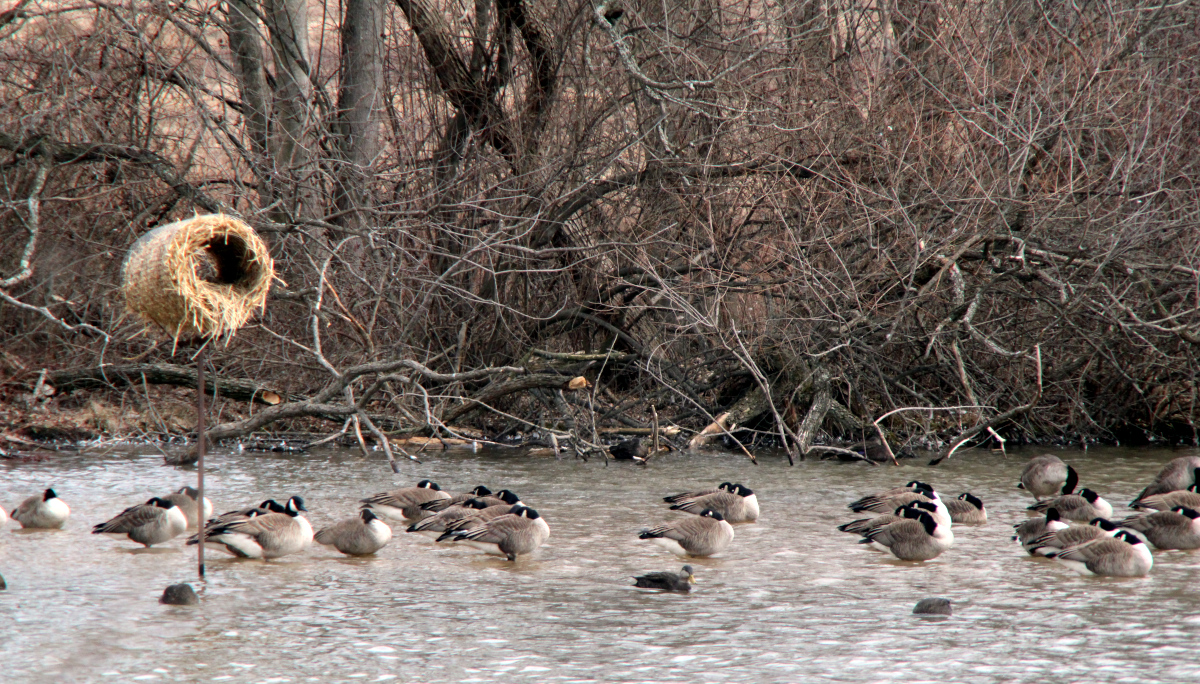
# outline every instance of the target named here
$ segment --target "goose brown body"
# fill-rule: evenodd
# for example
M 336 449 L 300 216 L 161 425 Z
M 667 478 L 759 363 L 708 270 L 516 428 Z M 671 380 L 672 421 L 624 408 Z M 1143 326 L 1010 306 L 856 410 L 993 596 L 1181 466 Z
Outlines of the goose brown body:
M 1117 577 L 1139 577 L 1148 574 L 1153 565 L 1152 554 L 1143 542 L 1131 533 L 1121 531 L 1111 538 L 1101 538 L 1065 549 L 1050 556 L 1082 572 L 1098 575 Z
M 188 529 L 198 529 L 199 521 L 206 520 L 212 515 L 213 509 L 211 501 L 205 496 L 202 508 L 197 501 L 199 494 L 194 487 L 185 486 L 163 498 L 176 504 L 185 516 Z
M 639 539 L 647 539 L 679 556 L 707 557 L 719 553 L 729 546 L 735 535 L 733 528 L 719 513 L 711 510 L 704 510 L 700 515 L 646 529 L 639 534 Z
M 1164 511 L 1127 517 L 1117 523 L 1120 527 L 1136 531 L 1157 548 L 1165 550 L 1190 550 L 1200 548 L 1200 511 L 1187 507 L 1177 507 L 1169 511 Z
M 1061 494 L 1071 494 L 1078 481 L 1078 475 L 1073 469 L 1056 456 L 1052 455 L 1042 455 L 1031 459 L 1023 469 L 1017 487 L 1026 490 L 1038 500 Z
M 297 553 L 313 542 L 313 530 L 307 519 L 299 513 L 306 511 L 302 497 L 294 496 L 289 499 L 284 512 L 266 512 L 219 525 L 206 526 L 206 545 L 238 557 L 269 559 Z M 198 543 L 198 537 L 193 537 L 186 543 L 191 544 Z
M 1152 496 L 1186 489 L 1200 481 L 1200 456 L 1183 456 L 1171 460 L 1158 472 L 1150 485 L 1146 487 L 1129 506 L 1136 507 L 1144 498 Z
M 869 532 L 860 543 L 871 543 L 884 547 L 898 559 L 908 561 L 923 561 L 935 558 L 953 545 L 954 537 L 948 526 L 940 524 L 925 511 L 907 509 L 901 513 L 906 518 Z
M 1108 518 L 1112 516 L 1113 510 L 1111 505 L 1091 489 L 1081 489 L 1079 494 L 1071 494 L 1043 500 L 1027 508 L 1027 510 L 1043 513 L 1050 508 L 1056 508 L 1063 519 L 1086 523 L 1095 518 Z
M 26 498 L 11 514 L 12 519 L 21 524 L 22 528 L 29 529 L 60 529 L 64 527 L 70 515 L 70 510 L 66 503 L 59 498 L 53 489 L 47 489 L 41 494 Z
M 391 528 L 381 520 L 369 509 L 362 509 L 359 515 L 323 528 L 314 534 L 313 539 L 318 543 L 335 547 L 339 551 L 348 555 L 368 555 L 373 554 L 386 546 L 393 536 Z
M 448 531 L 438 538 L 438 542 L 451 541 L 465 544 L 491 554 L 504 556 L 512 562 L 520 555 L 528 555 L 541 546 L 550 535 L 549 526 L 536 510 L 519 504 L 511 507 L 509 512 L 469 529 Z
M 422 508 L 422 504 L 439 499 L 452 499 L 449 494 L 441 490 L 437 484 L 428 480 L 422 480 L 416 486 L 393 490 L 376 494 L 361 500 L 364 508 L 370 508 L 377 514 L 383 517 L 398 520 L 415 521 L 424 517 L 430 513 Z
M 678 500 L 671 506 L 671 510 L 679 510 L 699 515 L 704 509 L 713 510 L 721 514 L 725 520 L 731 524 L 753 522 L 758 519 L 760 511 L 755 493 L 744 485 L 736 484 L 729 489 L 695 497 Z
M 108 521 L 97 525 L 93 528 L 92 533 L 123 537 L 148 547 L 165 542 L 185 532 L 187 528 L 187 520 L 184 513 L 175 502 L 165 498 L 155 497 L 145 503 L 129 507 Z

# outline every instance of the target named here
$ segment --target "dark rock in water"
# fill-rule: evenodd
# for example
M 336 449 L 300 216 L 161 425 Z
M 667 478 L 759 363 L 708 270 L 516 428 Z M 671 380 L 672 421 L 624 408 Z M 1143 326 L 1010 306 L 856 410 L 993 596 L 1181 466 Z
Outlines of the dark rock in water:
M 195 605 L 199 603 L 199 598 L 191 586 L 186 583 L 181 583 L 168 586 L 164 591 L 159 603 L 171 605 Z
M 6 583 L 2 575 L 0 575 L 0 590 L 5 590 L 7 587 Z
M 648 454 L 649 449 L 640 439 L 634 438 L 609 447 L 609 451 L 614 460 L 632 460 L 636 457 L 643 458 Z
M 952 615 L 952 603 L 949 599 L 943 598 L 926 598 L 918 602 L 913 610 L 913 614 L 932 615 Z

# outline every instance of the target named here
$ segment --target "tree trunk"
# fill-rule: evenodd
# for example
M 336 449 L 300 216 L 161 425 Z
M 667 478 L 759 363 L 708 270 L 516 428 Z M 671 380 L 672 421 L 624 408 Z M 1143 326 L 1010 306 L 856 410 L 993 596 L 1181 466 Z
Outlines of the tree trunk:
M 893 0 L 832 0 L 832 13 L 831 35 L 834 61 L 848 60 L 847 79 L 851 97 L 863 120 L 868 121 L 871 113 L 878 104 L 878 92 L 891 74 L 896 45 L 891 18 Z
M 267 0 L 266 20 L 271 35 L 276 81 L 276 128 L 272 137 L 276 171 L 288 186 L 283 194 L 285 202 L 280 219 L 311 215 L 314 190 L 304 188 L 312 184 L 310 164 L 311 151 L 308 146 L 308 134 L 312 124 L 310 104 L 311 93 L 309 44 L 308 37 L 308 10 L 306 0 Z
M 382 58 L 380 39 L 383 21 L 383 0 L 346 0 L 341 32 L 341 78 L 338 101 L 339 134 L 342 157 L 335 197 L 335 205 L 339 213 L 338 224 L 349 225 L 363 222 L 360 212 L 367 206 L 367 188 L 371 166 L 379 151 L 378 141 L 379 115 L 381 110 Z
M 197 383 L 197 375 L 194 369 L 173 364 L 130 364 L 126 365 L 52 371 L 46 375 L 48 382 L 60 392 L 69 392 L 82 389 L 99 389 L 146 384 L 162 384 L 195 388 Z M 284 397 L 281 393 L 251 379 L 205 376 L 205 393 L 231 399 L 273 405 L 281 403 Z
M 270 175 L 262 168 L 268 152 L 267 141 L 269 113 L 269 100 L 261 36 L 261 25 L 255 0 L 228 0 L 226 35 L 236 60 L 238 82 L 241 102 L 245 108 L 243 112 L 244 126 L 252 157 L 250 162 L 260 183 L 260 204 L 265 206 L 271 203 L 265 181 Z

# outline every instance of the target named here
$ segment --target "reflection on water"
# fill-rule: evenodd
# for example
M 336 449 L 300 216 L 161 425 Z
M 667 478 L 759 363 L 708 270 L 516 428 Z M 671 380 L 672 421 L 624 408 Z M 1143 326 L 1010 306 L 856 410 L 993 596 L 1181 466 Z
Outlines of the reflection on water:
M 468 454 L 431 455 L 394 477 L 382 460 L 366 461 L 347 450 L 306 455 L 218 455 L 207 482 L 217 511 L 302 493 L 315 528 L 353 514 L 357 498 L 429 477 L 454 492 L 480 484 L 513 489 L 546 517 L 553 534 L 536 556 L 511 563 L 402 532 L 374 558 L 349 558 L 316 544 L 303 554 L 267 562 L 209 555 L 209 577 L 200 608 L 162 607 L 156 600 L 167 584 L 194 579 L 194 553 L 178 538 L 156 553 L 135 553 L 135 545 L 88 534 L 90 527 L 130 505 L 181 486 L 191 474 L 163 466 L 158 454 L 65 457 L 52 463 L 0 463 L 0 503 L 8 506 L 51 485 L 73 509 L 66 532 L 20 534 L 11 522 L 0 531 L 0 569 L 10 588 L 0 593 L 1 681 L 462 681 L 466 682 L 941 681 L 1003 682 L 1038 679 L 1195 681 L 1200 675 L 1200 598 L 1195 590 L 1200 554 L 1159 552 L 1149 578 L 1123 580 L 1082 577 L 1049 561 L 1031 559 L 1008 538 L 1031 499 L 1014 487 L 1025 457 L 962 452 L 936 469 L 912 462 L 901 469 L 825 462 L 787 463 L 767 454 L 756 467 L 731 454 L 657 457 L 651 466 Z M 844 505 L 859 496 L 917 478 L 930 481 L 946 495 L 969 491 L 984 499 L 991 521 L 981 528 L 957 527 L 955 548 L 925 564 L 899 563 L 833 528 L 855 516 Z M 650 570 L 678 570 L 683 562 L 636 537 L 640 527 L 677 518 L 660 497 L 725 481 L 743 482 L 756 491 L 762 508 L 760 523 L 736 526 L 737 538 L 721 557 L 691 560 L 699 581 L 689 596 L 634 590 L 631 576 Z M 1118 509 L 1117 516 L 1166 460 L 1182 452 L 1111 449 L 1059 454 Z M 954 618 L 928 621 L 909 614 L 917 600 L 931 595 L 955 600 Z

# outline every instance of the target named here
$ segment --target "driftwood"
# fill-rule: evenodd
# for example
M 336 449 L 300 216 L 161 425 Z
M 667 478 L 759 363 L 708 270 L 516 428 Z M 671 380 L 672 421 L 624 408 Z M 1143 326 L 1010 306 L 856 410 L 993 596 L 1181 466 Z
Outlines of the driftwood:
M 645 436 L 653 437 L 654 433 L 654 427 L 641 428 L 637 427 L 602 427 L 597 430 L 600 435 L 622 435 Z M 659 435 L 663 437 L 674 437 L 678 435 L 682 432 L 682 428 L 672 425 L 659 427 Z
M 800 455 L 803 459 L 809 450 L 816 433 L 823 422 L 832 404 L 832 398 L 829 372 L 819 365 L 812 373 L 807 383 L 810 387 L 812 397 L 809 410 L 802 421 L 796 432 Z
M 691 439 L 688 444 L 688 449 L 696 449 L 704 446 L 719 435 L 725 434 L 730 424 L 729 418 L 730 414 L 727 412 L 716 417 L 714 421 L 704 428 Z
M 444 423 L 454 421 L 487 404 L 492 401 L 511 394 L 532 389 L 546 388 L 555 389 L 572 390 L 585 389 L 588 383 L 580 377 L 575 378 L 549 373 L 533 373 L 493 382 L 462 404 L 451 409 L 441 418 Z
M 195 369 L 172 364 L 131 364 L 125 365 L 52 371 L 47 374 L 46 380 L 60 392 L 69 392 L 81 389 L 104 389 L 141 384 L 170 385 L 192 388 L 197 386 Z M 243 378 L 205 377 L 205 393 L 211 396 L 215 394 L 224 398 L 270 405 L 279 404 L 285 398 L 283 394 L 251 379 Z

